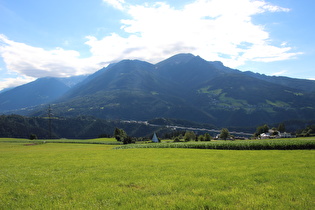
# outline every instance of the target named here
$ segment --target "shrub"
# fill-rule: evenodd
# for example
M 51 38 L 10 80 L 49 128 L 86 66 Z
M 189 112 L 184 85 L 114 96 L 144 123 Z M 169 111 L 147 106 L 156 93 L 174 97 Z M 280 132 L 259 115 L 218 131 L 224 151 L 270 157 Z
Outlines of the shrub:
M 211 137 L 209 133 L 205 133 L 204 136 L 204 140 L 207 141 L 211 141 Z
M 174 140 L 174 142 L 180 142 L 180 141 L 179 137 L 175 137 Z
M 29 139 L 32 140 L 38 139 L 36 134 L 30 134 L 30 135 Z

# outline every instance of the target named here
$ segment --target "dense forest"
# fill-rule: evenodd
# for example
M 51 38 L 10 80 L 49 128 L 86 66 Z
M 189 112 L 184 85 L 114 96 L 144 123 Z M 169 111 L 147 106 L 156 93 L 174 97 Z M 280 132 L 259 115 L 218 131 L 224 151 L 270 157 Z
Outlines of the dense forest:
M 146 137 L 150 138 L 154 132 L 165 133 L 171 132 L 171 130 L 164 127 L 153 127 L 148 125 L 137 123 L 129 123 L 117 121 L 111 121 L 89 117 L 63 118 L 52 118 L 50 121 L 49 118 L 33 117 L 26 117 L 18 115 L 0 115 L 0 137 L 17 138 L 29 138 L 31 134 L 35 134 L 40 139 L 56 138 L 79 139 L 86 139 L 102 137 L 110 137 L 114 135 L 114 131 L 116 127 L 122 128 L 127 132 L 129 136 L 138 137 Z
M 215 129 L 214 125 L 203 124 L 182 120 L 169 119 L 159 118 L 148 121 L 150 124 L 136 122 L 113 120 L 109 120 L 99 119 L 92 117 L 83 116 L 71 118 L 43 117 L 28 117 L 17 115 L 0 115 L 0 137 L 11 138 L 30 138 L 31 135 L 36 135 L 37 138 L 44 139 L 52 138 L 57 139 L 63 138 L 72 139 L 88 139 L 102 137 L 113 137 L 114 135 L 115 128 L 120 128 L 127 132 L 128 136 L 135 137 L 151 138 L 154 132 L 158 134 L 160 138 L 171 138 L 180 134 L 184 134 L 185 131 L 181 130 L 175 130 L 167 125 L 211 129 Z M 285 132 L 297 133 L 297 136 L 315 136 L 315 121 L 287 121 L 282 123 L 285 124 Z M 240 128 L 231 127 L 227 128 L 231 131 L 237 130 L 250 132 L 251 129 L 254 132 L 256 128 Z M 278 125 L 269 125 L 271 127 Z M 200 135 L 204 133 L 196 133 Z

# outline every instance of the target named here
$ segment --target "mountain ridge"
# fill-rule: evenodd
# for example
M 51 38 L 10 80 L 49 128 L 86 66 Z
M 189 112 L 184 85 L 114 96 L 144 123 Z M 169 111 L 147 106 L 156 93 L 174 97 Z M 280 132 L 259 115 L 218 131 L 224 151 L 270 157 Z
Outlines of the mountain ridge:
M 235 126 L 239 125 L 246 126 L 257 125 L 263 123 L 272 123 L 295 119 L 306 120 L 315 119 L 315 91 L 315 81 L 306 81 L 292 78 L 270 77 L 248 72 L 244 72 L 224 66 L 220 61 L 207 61 L 198 56 L 190 54 L 178 54 L 156 64 L 138 60 L 124 60 L 108 66 L 89 76 L 53 101 L 52 107 L 57 116 L 73 116 L 88 115 L 105 119 L 146 120 L 163 117 L 180 119 L 223 126 Z M 46 114 L 44 109 L 36 108 L 25 113 L 36 116 L 42 116 Z M 304 81 L 306 85 L 302 86 Z

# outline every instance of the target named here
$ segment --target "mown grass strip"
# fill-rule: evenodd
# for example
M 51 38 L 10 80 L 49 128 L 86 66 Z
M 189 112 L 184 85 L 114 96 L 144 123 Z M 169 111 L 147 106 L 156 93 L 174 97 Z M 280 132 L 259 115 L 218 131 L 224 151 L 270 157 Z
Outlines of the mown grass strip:
M 202 142 L 175 143 L 163 143 L 141 144 L 133 144 L 118 146 L 113 149 L 120 149 L 143 148 L 180 148 L 203 149 L 209 149 L 232 150 L 304 150 L 315 149 L 315 139 L 298 139 L 296 140 L 265 140 L 231 141 L 224 141 Z

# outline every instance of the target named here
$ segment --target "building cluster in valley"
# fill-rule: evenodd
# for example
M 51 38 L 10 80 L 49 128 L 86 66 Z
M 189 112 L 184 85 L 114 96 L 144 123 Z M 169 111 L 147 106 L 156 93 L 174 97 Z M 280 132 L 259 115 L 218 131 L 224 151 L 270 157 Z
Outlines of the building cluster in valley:
M 284 132 L 280 133 L 282 132 L 274 130 L 273 129 L 269 129 L 268 132 L 260 134 L 259 140 L 260 139 L 265 139 L 280 138 L 295 138 L 296 136 L 291 134 L 291 133 Z

